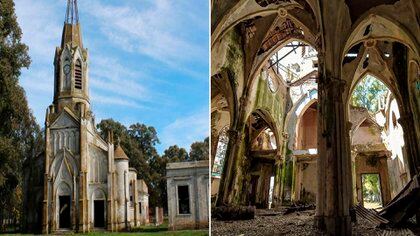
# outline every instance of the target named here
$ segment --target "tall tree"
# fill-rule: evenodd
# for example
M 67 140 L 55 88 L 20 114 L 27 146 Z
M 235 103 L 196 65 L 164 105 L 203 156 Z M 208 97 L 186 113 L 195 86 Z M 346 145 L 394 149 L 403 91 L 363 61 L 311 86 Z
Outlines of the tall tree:
M 107 119 L 101 121 L 97 126 L 100 132 L 101 136 L 105 139 L 109 131 L 112 131 L 114 135 L 114 144 L 117 145 L 117 144 L 121 145 L 130 160 L 129 163 L 131 167 L 135 168 L 138 172 L 138 178 L 144 179 L 149 189 L 149 201 L 151 206 L 160 206 L 163 204 L 160 197 L 162 193 L 160 183 L 161 174 L 159 172 L 156 168 L 161 162 L 160 157 L 157 152 L 155 146 L 159 141 L 154 127 L 144 125 L 139 123 L 131 125 L 129 129 L 128 129 L 122 124 L 112 119 Z
M 188 161 L 189 159 L 188 153 L 184 148 L 180 148 L 176 145 L 172 145 L 174 146 L 171 146 L 167 149 L 164 152 L 164 156 L 163 154 L 162 158 L 166 158 L 168 162 L 179 162 Z
M 205 138 L 203 142 L 195 142 L 191 145 L 191 149 L 189 155 L 189 157 L 190 161 L 209 160 L 209 137 Z
M 29 109 L 24 90 L 18 83 L 22 68 L 28 68 L 30 64 L 30 58 L 28 54 L 28 47 L 21 42 L 22 32 L 18 24 L 13 0 L 1 0 L 0 3 L 0 125 L 0 224 L 6 212 L 19 212 L 21 205 L 20 199 L 16 194 L 20 195 L 21 189 L 20 189 L 22 178 L 22 163 L 26 160 L 34 157 L 41 136 L 39 127 Z

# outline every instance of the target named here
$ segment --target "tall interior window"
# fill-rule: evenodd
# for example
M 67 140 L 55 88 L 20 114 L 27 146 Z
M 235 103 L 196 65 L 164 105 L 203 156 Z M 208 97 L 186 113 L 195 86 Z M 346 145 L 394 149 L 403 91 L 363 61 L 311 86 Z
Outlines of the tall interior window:
M 178 186 L 178 208 L 179 214 L 190 214 L 190 202 L 189 189 L 188 185 L 182 185 Z
M 80 89 L 81 91 L 82 87 L 82 68 L 81 61 L 79 60 L 77 60 L 75 66 L 75 87 L 76 89 Z
M 226 125 L 226 127 L 222 129 L 219 135 L 218 145 L 217 146 L 215 158 L 212 171 L 212 177 L 220 178 L 223 170 L 224 161 L 226 154 L 229 138 L 227 134 L 228 127 Z
M 129 185 L 129 194 L 130 202 L 130 206 L 134 206 L 134 202 L 133 185 L 131 182 Z
M 142 214 L 142 205 L 140 201 L 139 204 L 139 214 Z

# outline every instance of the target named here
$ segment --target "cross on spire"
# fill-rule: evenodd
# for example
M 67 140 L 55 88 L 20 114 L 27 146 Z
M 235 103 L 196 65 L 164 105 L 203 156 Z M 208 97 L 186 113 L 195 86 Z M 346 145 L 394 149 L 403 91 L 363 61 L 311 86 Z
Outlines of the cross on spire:
M 78 8 L 77 4 L 77 0 L 68 0 L 67 3 L 67 8 L 65 22 L 67 24 L 78 24 L 79 22 Z

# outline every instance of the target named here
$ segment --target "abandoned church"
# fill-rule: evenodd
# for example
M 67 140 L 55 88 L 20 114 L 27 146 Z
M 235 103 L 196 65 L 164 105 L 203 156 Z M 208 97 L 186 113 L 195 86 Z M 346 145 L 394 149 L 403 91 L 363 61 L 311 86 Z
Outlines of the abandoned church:
M 96 130 L 93 112 L 90 107 L 88 67 L 89 59 L 87 50 L 83 46 L 81 28 L 78 17 L 77 2 L 73 0 L 68 3 L 61 44 L 56 50 L 54 61 L 54 96 L 52 105 L 47 109 L 45 123 L 45 134 L 46 146 L 44 152 L 38 157 L 36 165 L 31 167 L 29 171 L 25 173 L 25 212 L 28 222 L 27 228 L 31 232 L 53 233 L 63 231 L 87 232 L 97 229 L 117 231 L 141 225 L 148 223 L 148 191 L 147 186 L 143 180 L 137 179 L 137 171 L 129 166 L 129 159 L 119 144 L 115 147 L 112 132 L 105 141 Z
M 211 0 L 211 157 L 212 233 L 217 236 L 232 233 L 251 235 L 312 235 L 314 231 L 329 235 L 350 235 L 359 233 L 365 223 L 391 230 L 395 227 L 404 230 L 420 229 L 420 5 L 417 0 L 336 0 Z M 310 221 L 309 232 L 300 231 L 297 227 L 290 231 L 282 231 L 282 222 L 290 212 L 311 209 L 306 219 Z M 246 219 L 260 218 L 245 226 L 238 223 L 242 212 Z M 283 209 L 287 209 L 287 214 L 278 216 Z M 233 222 L 223 223 L 231 215 Z M 298 225 L 298 218 L 289 225 Z M 252 218 L 245 213 L 256 214 Z

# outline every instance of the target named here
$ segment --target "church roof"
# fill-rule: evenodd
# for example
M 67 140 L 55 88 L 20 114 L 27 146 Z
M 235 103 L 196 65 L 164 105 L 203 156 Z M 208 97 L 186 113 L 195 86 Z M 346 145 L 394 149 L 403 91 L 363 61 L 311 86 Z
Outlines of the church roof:
M 117 145 L 116 149 L 114 150 L 114 154 L 115 160 L 129 160 L 128 156 L 126 154 L 120 145 Z

